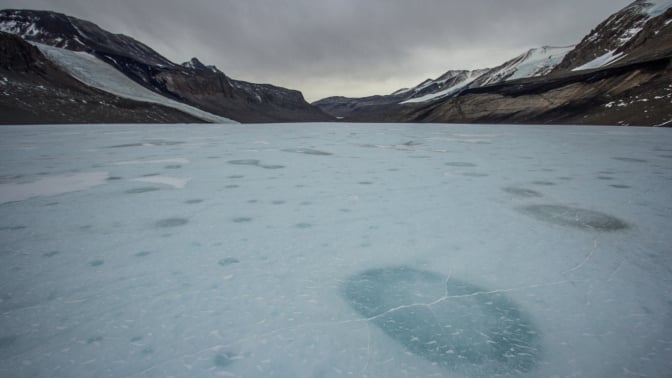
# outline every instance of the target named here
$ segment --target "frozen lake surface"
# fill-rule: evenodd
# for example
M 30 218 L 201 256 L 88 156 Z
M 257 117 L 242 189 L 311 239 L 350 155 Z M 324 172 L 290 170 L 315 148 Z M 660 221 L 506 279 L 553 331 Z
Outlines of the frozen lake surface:
M 347 124 L 278 124 L 274 125 L 134 125 L 30 126 L 0 127 L 0 377 L 40 377 L 240 377 L 475 377 L 484 376 L 563 377 L 668 376 L 672 363 L 672 130 L 645 128 Z

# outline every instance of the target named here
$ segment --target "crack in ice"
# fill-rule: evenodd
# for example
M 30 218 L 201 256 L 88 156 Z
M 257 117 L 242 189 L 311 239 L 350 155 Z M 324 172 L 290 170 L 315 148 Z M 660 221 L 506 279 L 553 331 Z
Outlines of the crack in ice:
M 426 307 L 430 308 L 433 306 L 451 299 L 457 299 L 481 296 L 482 295 L 489 295 L 501 293 L 506 293 L 543 287 L 558 286 L 570 283 L 573 284 L 577 281 L 564 280 L 562 281 L 550 282 L 548 283 L 534 284 L 526 286 L 502 289 L 498 289 L 489 291 L 477 291 L 469 294 L 451 295 L 445 295 L 431 302 L 425 303 L 416 303 L 398 306 L 387 310 L 377 315 L 359 320 L 362 321 L 371 321 L 376 320 L 386 315 L 402 310 L 417 307 Z

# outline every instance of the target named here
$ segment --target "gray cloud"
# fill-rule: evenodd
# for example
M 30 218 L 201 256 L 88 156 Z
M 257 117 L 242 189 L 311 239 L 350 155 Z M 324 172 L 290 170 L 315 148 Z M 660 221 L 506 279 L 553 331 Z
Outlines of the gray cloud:
M 566 45 L 576 43 L 595 26 L 611 14 L 628 4 L 631 0 L 567 0 L 563 1 L 521 0 L 479 0 L 475 1 L 439 0 L 115 0 L 0 0 L 0 8 L 25 8 L 53 10 L 89 20 L 112 32 L 127 34 L 149 45 L 172 60 L 181 62 L 195 56 L 208 64 L 214 64 L 233 78 L 257 82 L 265 82 L 302 90 L 309 101 L 332 95 L 358 96 L 391 92 L 401 87 L 414 85 L 428 77 L 435 77 L 449 69 L 469 69 L 495 66 L 533 47 L 544 45 Z

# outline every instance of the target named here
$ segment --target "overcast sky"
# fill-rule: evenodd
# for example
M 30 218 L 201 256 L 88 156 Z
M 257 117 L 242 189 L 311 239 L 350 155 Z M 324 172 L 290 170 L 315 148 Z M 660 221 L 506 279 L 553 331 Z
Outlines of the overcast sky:
M 632 1 L 628 0 L 288 0 L 0 0 L 0 8 L 21 8 L 53 10 L 91 21 L 112 32 L 127 34 L 147 44 L 173 61 L 182 62 L 195 56 L 207 64 L 214 64 L 230 77 L 260 83 L 269 83 L 300 90 L 310 102 L 331 95 L 356 96 L 390 93 L 400 88 L 413 86 L 427 78 L 436 77 L 450 69 L 472 69 L 496 66 L 530 48 L 544 45 L 563 46 L 577 43 L 597 24 Z

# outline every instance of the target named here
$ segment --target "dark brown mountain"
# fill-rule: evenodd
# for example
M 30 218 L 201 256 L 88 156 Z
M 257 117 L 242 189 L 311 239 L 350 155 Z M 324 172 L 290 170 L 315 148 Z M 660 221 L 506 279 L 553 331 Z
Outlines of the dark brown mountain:
M 326 121 L 334 119 L 306 102 L 300 92 L 265 84 L 254 84 L 231 79 L 214 67 L 205 66 L 196 60 L 183 65 L 175 64 L 140 42 L 123 35 L 110 33 L 90 22 L 54 12 L 25 10 L 2 10 L 0 14 L 0 30 L 18 35 L 27 40 L 76 51 L 86 51 L 113 66 L 138 83 L 151 90 L 168 98 L 182 102 L 208 112 L 242 122 L 277 122 Z
M 158 105 L 124 99 L 82 84 L 48 60 L 38 49 L 17 36 L 0 32 L 0 115 L 1 124 L 67 123 L 99 123 L 103 122 L 134 123 L 196 123 L 204 121 L 174 109 Z

